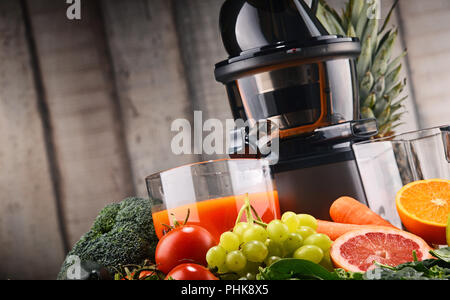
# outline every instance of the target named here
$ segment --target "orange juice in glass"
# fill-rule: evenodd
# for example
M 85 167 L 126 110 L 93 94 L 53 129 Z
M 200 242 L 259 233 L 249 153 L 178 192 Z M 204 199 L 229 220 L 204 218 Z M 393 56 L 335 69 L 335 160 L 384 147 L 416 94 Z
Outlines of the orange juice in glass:
M 275 218 L 280 218 L 280 212 L 277 193 L 270 170 L 268 162 L 264 160 L 248 159 L 225 159 L 187 165 L 149 176 L 146 180 L 150 198 L 152 202 L 152 214 L 156 232 L 160 239 L 167 229 L 166 225 L 172 226 L 175 220 L 181 223 L 185 220 L 189 210 L 188 224 L 200 225 L 208 230 L 218 241 L 221 233 L 233 228 L 240 209 L 244 203 L 247 193 L 251 204 L 264 222 L 269 222 Z

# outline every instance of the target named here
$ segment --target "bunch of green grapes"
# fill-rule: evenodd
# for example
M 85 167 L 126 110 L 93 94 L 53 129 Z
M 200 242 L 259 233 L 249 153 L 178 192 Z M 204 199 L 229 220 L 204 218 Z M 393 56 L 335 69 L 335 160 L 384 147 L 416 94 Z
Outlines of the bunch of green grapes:
M 217 269 L 219 273 L 232 273 L 236 274 L 243 279 L 255 279 L 260 267 L 266 267 L 283 258 L 294 258 L 307 260 L 315 263 L 319 263 L 328 268 L 331 268 L 331 261 L 329 256 L 329 252 L 332 242 L 327 235 L 316 232 L 317 226 L 317 221 L 313 216 L 305 214 L 296 214 L 292 212 L 285 212 L 280 220 L 274 220 L 267 224 L 261 224 L 242 222 L 236 224 L 232 231 L 225 232 L 221 235 L 219 245 L 211 248 L 206 255 L 206 259 L 210 268 Z

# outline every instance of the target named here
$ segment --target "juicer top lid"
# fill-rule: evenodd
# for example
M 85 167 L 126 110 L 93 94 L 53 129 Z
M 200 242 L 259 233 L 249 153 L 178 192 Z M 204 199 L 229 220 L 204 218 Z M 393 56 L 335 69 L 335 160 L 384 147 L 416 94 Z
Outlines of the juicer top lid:
M 290 61 L 341 56 L 347 58 L 357 57 L 360 53 L 361 49 L 358 38 L 354 38 L 330 35 L 303 0 L 226 0 L 222 7 L 220 15 L 220 27 L 224 46 L 229 55 L 228 59 L 217 64 L 215 72 L 216 79 L 224 83 L 234 79 L 240 74 L 255 69 L 285 63 Z

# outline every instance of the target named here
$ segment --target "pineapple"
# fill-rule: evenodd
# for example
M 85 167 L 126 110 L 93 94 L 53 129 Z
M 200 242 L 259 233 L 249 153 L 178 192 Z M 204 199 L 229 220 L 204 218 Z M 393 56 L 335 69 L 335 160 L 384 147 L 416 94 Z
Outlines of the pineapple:
M 407 97 L 399 98 L 406 85 L 406 79 L 399 78 L 402 67 L 401 60 L 406 55 L 406 51 L 396 58 L 391 57 L 398 34 L 398 29 L 394 27 L 388 30 L 385 29 L 399 0 L 395 1 L 384 22 L 381 26 L 377 17 L 380 13 L 376 0 L 349 0 L 341 15 L 328 5 L 325 0 L 320 0 L 317 10 L 317 17 L 328 31 L 333 34 L 360 38 L 362 51 L 357 61 L 361 114 L 362 118 L 376 118 L 379 126 L 379 137 L 394 135 L 394 129 L 400 125 L 400 121 L 403 114 L 403 103 Z

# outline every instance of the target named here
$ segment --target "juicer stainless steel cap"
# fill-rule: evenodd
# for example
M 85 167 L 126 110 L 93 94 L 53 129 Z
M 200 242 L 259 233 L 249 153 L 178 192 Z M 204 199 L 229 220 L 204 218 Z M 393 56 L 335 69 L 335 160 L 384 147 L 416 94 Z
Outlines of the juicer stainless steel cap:
M 234 118 L 248 121 L 250 126 L 262 121 L 270 125 L 279 138 L 279 150 L 277 154 L 277 163 L 272 166 L 278 191 L 281 209 L 314 214 L 317 218 L 329 219 L 328 208 L 335 199 L 343 195 L 351 196 L 365 203 L 365 195 L 351 146 L 356 141 L 362 141 L 378 133 L 375 119 L 360 120 L 359 104 L 355 60 L 361 51 L 359 40 L 355 38 L 330 35 L 316 18 L 312 9 L 302 0 L 226 0 L 223 5 L 220 16 L 220 26 L 223 43 L 230 57 L 217 64 L 215 70 L 216 80 L 225 84 Z M 244 148 L 255 148 L 257 154 L 260 145 L 250 143 L 248 128 L 237 128 L 232 134 L 235 153 L 230 157 L 243 157 L 237 153 Z

